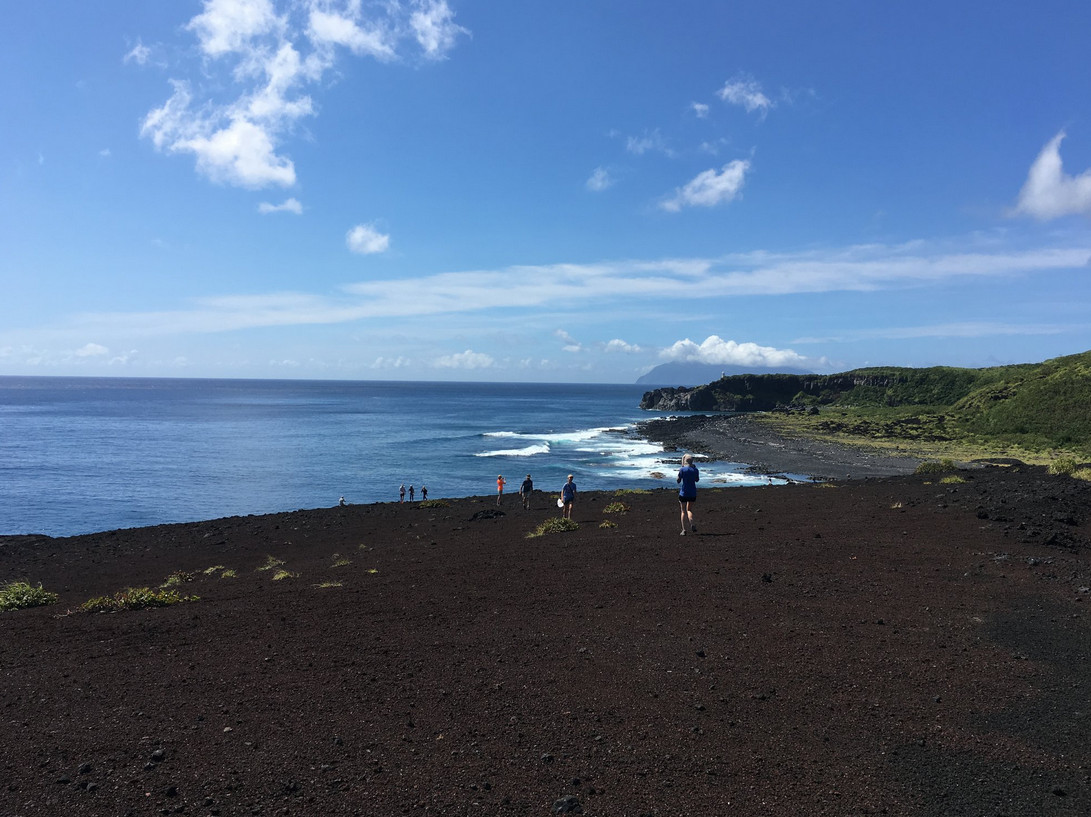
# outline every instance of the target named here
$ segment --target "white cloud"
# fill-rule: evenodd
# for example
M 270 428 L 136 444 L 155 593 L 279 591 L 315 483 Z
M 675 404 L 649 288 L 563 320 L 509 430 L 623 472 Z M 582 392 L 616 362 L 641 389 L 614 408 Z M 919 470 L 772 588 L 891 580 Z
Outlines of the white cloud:
M 475 369 L 490 368 L 495 365 L 495 361 L 490 355 L 467 350 L 463 352 L 437 358 L 434 362 L 434 366 L 441 368 L 464 369 Z
M 555 337 L 562 341 L 563 345 L 563 351 L 574 353 L 582 351 L 582 344 L 563 329 L 557 329 L 554 333 Z
M 111 155 L 111 150 L 108 148 L 104 148 L 99 151 L 98 155 L 103 158 L 109 158 Z
M 356 0 L 205 0 L 202 11 L 185 28 L 196 35 L 204 61 L 200 74 L 202 86 L 193 91 L 189 80 L 172 78 L 172 97 L 145 116 L 141 132 L 163 152 L 194 154 L 198 171 L 213 181 L 250 188 L 293 185 L 297 179 L 294 164 L 284 153 L 284 144 L 299 120 L 314 115 L 316 108 L 305 88 L 320 84 L 327 72 L 335 67 L 339 48 L 385 61 L 398 59 L 401 42 L 415 42 L 427 59 L 442 59 L 465 30 L 456 24 L 445 0 L 396 0 L 367 6 Z M 147 59 L 134 49 L 132 59 Z
M 75 355 L 81 358 L 102 356 L 109 353 L 109 349 L 102 345 L 95 343 L 88 343 L 75 351 Z
M 258 212 L 262 214 L 268 214 L 286 212 L 301 215 L 303 211 L 301 203 L 293 197 L 287 199 L 279 205 L 275 205 L 267 202 L 261 202 L 258 206 Z
M 730 365 L 764 367 L 780 367 L 784 366 L 803 367 L 809 364 L 808 359 L 789 349 L 779 349 L 759 345 L 751 342 L 737 343 L 732 340 L 724 340 L 716 335 L 711 335 L 699 344 L 687 338 L 679 341 L 660 352 L 660 357 L 672 361 L 696 362 L 719 365 Z
M 445 0 L 416 0 L 416 10 L 410 15 L 410 25 L 417 41 L 429 59 L 443 59 L 454 46 L 459 34 L 469 34 L 467 30 L 454 23 L 454 14 L 449 8 Z
M 612 186 L 615 182 L 606 169 L 598 166 L 593 172 L 586 182 L 587 189 L 597 193 L 605 190 Z
M 775 106 L 774 102 L 764 94 L 759 83 L 752 78 L 741 74 L 729 81 L 716 93 L 722 100 L 728 103 L 741 106 L 749 113 L 757 111 L 763 116 Z
M 1071 214 L 1082 214 L 1091 216 L 1091 168 L 1076 177 L 1065 174 L 1059 150 L 1060 144 L 1066 133 L 1061 130 L 1043 149 L 1031 167 L 1013 214 L 1028 215 L 1041 220 L 1048 220 Z
M 350 229 L 346 235 L 346 244 L 352 252 L 360 254 L 373 254 L 385 252 L 389 248 L 390 236 L 379 232 L 370 224 L 361 224 Z
M 702 119 L 707 118 L 710 109 L 708 105 L 704 103 L 692 102 L 689 107 L 693 111 L 697 118 L 701 118 Z
M 637 345 L 628 343 L 620 339 L 613 339 L 605 344 L 604 351 L 608 353 L 638 353 L 642 351 L 641 347 Z
M 738 196 L 744 184 L 746 175 L 750 168 L 750 160 L 735 160 L 723 166 L 720 172 L 710 169 L 699 174 L 683 187 L 676 190 L 673 197 L 662 202 L 660 208 L 672 212 L 678 212 L 685 206 L 700 206 L 711 207 L 721 203 L 731 201 Z
M 151 54 L 151 49 L 145 45 L 138 39 L 136 44 L 123 58 L 123 63 L 126 64 L 130 62 L 134 62 L 139 65 L 143 66 L 149 61 Z

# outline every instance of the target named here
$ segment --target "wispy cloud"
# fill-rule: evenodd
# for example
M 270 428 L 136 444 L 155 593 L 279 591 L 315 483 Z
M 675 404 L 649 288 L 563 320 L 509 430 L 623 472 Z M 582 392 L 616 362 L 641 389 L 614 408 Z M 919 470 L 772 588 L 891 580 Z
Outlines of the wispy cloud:
M 284 142 L 299 120 L 314 115 L 316 108 L 306 89 L 319 83 L 336 62 L 340 49 L 386 61 L 399 59 L 404 43 L 414 43 L 426 60 L 442 60 L 466 30 L 457 25 L 445 0 L 398 0 L 366 5 L 354 0 L 204 0 L 202 13 L 192 18 L 185 28 L 196 36 L 203 61 L 199 93 L 195 93 L 191 79 L 171 79 L 173 93 L 165 103 L 146 114 L 141 131 L 161 151 L 194 155 L 199 172 L 214 181 L 254 189 L 276 185 L 289 187 L 297 181 L 294 163 L 283 151 Z M 125 58 L 143 65 L 149 55 L 140 43 Z
M 606 168 L 598 167 L 592 173 L 585 183 L 588 190 L 595 192 L 601 192 L 612 186 L 615 182 Z
M 148 63 L 151 56 L 151 49 L 145 45 L 138 39 L 134 47 L 124 55 L 123 60 L 125 64 L 132 62 L 142 66 Z
M 626 140 L 626 150 L 634 155 L 641 156 L 650 152 L 658 152 L 671 157 L 676 155 L 658 129 L 646 133 L 639 137 L 629 136 Z
M 688 206 L 699 206 L 710 207 L 734 200 L 740 193 L 751 165 L 749 160 L 735 160 L 723 166 L 719 172 L 714 169 L 703 171 L 681 188 L 677 189 L 672 197 L 661 202 L 660 207 L 670 212 L 677 212 Z
M 764 117 L 769 111 L 775 107 L 775 103 L 763 92 L 760 84 L 753 78 L 744 74 L 740 74 L 732 79 L 727 81 L 721 89 L 716 92 L 720 99 L 730 104 L 741 106 L 749 113 L 757 112 Z
M 360 224 L 349 230 L 346 236 L 346 244 L 351 251 L 358 254 L 375 254 L 388 251 L 390 243 L 390 235 L 379 232 L 372 224 Z
M 574 353 L 582 351 L 582 344 L 565 330 L 561 329 L 554 330 L 554 336 L 563 342 L 563 351 Z
M 604 351 L 608 353 L 624 353 L 631 354 L 640 353 L 643 349 L 638 345 L 629 343 L 621 339 L 613 339 L 604 344 Z
M 1028 215 L 1040 220 L 1048 220 L 1071 214 L 1081 214 L 1091 216 L 1091 168 L 1074 178 L 1064 172 L 1059 147 L 1066 134 L 1061 130 L 1043 149 L 1032 165 L 1013 212 L 1017 215 Z
M 303 211 L 302 205 L 295 197 L 287 199 L 279 205 L 275 205 L 267 202 L 261 202 L 258 206 L 258 212 L 262 214 L 269 214 L 286 212 L 301 215 Z
M 690 110 L 692 110 L 696 117 L 703 119 L 708 117 L 710 108 L 708 104 L 696 102 L 691 102 L 690 106 Z
M 1071 332 L 1087 332 L 1091 327 L 1086 324 L 1014 324 L 985 321 L 960 322 L 915 326 L 885 327 L 855 330 L 828 337 L 803 337 L 795 339 L 794 343 L 809 344 L 884 339 L 959 338 L 980 338 L 1004 336 L 1037 336 L 1065 334 Z
M 106 337 L 206 333 L 275 326 L 335 324 L 366 320 L 469 314 L 518 314 L 520 310 L 588 303 L 615 310 L 629 304 L 757 296 L 775 296 L 845 291 L 872 292 L 945 284 L 960 280 L 1031 276 L 1085 268 L 1091 260 L 1091 246 L 1049 247 L 1019 251 L 990 248 L 960 251 L 917 242 L 904 245 L 868 245 L 793 253 L 756 252 L 718 257 L 618 261 L 595 264 L 561 264 L 445 273 L 347 284 L 335 294 L 295 292 L 215 297 L 196 300 L 189 307 L 167 312 L 95 313 L 71 317 L 57 333 Z M 582 348 L 580 342 L 562 329 L 555 334 L 567 347 Z M 21 343 L 10 329 L 3 333 L 3 342 Z

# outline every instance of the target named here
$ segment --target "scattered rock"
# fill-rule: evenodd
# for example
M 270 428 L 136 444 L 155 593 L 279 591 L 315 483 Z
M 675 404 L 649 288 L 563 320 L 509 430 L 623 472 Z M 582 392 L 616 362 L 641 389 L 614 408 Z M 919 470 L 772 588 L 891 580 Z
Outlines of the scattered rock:
M 565 795 L 554 802 L 552 808 L 552 813 L 557 814 L 583 814 L 583 809 L 577 797 L 573 795 Z

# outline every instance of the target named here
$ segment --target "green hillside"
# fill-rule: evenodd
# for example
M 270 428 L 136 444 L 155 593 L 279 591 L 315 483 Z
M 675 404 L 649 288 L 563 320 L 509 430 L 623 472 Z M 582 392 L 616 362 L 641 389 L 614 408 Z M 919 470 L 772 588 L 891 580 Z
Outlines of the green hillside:
M 831 375 L 734 375 L 697 388 L 658 389 L 645 393 L 640 407 L 664 411 L 769 411 L 803 415 L 814 419 L 808 424 L 815 429 L 877 438 L 1010 444 L 1030 450 L 1063 449 L 1091 455 L 1091 351 L 1038 363 L 975 369 L 951 367 L 910 368 L 872 367 Z

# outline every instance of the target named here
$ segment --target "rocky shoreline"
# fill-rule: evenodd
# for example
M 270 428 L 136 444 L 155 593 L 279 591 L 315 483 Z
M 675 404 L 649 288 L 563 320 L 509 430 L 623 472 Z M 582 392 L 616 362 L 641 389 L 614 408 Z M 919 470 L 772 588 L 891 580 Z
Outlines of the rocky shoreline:
M 703 455 L 708 459 L 745 465 L 748 472 L 814 479 L 851 479 L 912 474 L 922 460 L 917 458 L 889 455 L 878 451 L 821 440 L 787 436 L 745 414 L 687 415 L 649 420 L 640 424 L 638 433 L 649 440 L 663 444 L 668 450 L 689 451 Z

